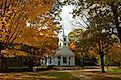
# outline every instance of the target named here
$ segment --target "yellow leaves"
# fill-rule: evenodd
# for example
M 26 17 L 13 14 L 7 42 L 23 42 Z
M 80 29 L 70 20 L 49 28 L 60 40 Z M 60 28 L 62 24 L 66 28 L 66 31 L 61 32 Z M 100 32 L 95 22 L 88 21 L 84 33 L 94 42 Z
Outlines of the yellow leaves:
M 21 31 L 22 26 L 24 26 L 23 22 L 24 24 L 24 21 L 20 20 L 20 15 L 18 11 L 20 11 L 17 9 L 20 9 L 16 6 L 11 4 L 13 2 L 8 2 L 10 1 L 6 2 L 4 3 L 3 1 L 3 5 L 4 5 L 1 9 L 0 7 L 1 10 L 2 8 L 3 12 L 1 12 L 0 26 L 1 34 L 0 32 L 1 37 L 1 41 L 5 43 L 9 43 L 13 42 L 13 39 L 17 37 Z M 7 5 L 6 6 L 9 6 L 7 8 L 5 7 L 5 3 L 10 5 Z M 2 13 L 4 12 L 4 14 Z
M 116 52 L 120 52 L 121 48 L 121 43 L 114 43 L 111 49 L 112 49 L 112 51 Z
M 27 56 L 29 54 L 21 51 L 15 50 L 6 49 L 1 51 L 3 53 L 1 54 L 5 56 L 3 57 L 9 57 L 22 56 Z
M 46 19 L 42 22 L 46 23 L 42 26 L 41 25 L 41 29 L 40 27 L 39 29 L 42 35 L 43 34 L 44 36 L 51 37 L 55 36 L 55 34 L 56 34 L 58 30 L 56 25 L 54 23 L 52 19 Z
M 36 29 L 34 29 L 30 27 L 25 27 L 23 30 L 23 32 L 20 37 L 19 39 L 23 44 L 27 44 L 31 46 L 36 46 L 34 45 L 38 46 L 40 42 L 40 38 L 39 31 Z
M 26 44 L 30 46 L 37 46 L 41 47 L 46 43 L 47 46 L 47 39 L 50 43 L 53 39 L 49 39 L 56 36 L 54 31 L 56 31 L 55 29 L 55 25 L 51 19 L 45 19 L 47 20 L 43 23 L 45 27 L 47 27 L 48 28 L 44 30 L 40 30 L 39 31 L 38 26 L 42 24 L 41 21 L 45 20 L 40 18 L 43 14 L 43 18 L 52 8 L 52 6 L 55 0 L 2 0 L 0 4 L 2 3 L 4 5 L 1 5 L 0 10 L 1 10 L 0 14 L 0 42 L 8 43 L 3 47 L 9 46 L 7 45 L 10 43 L 16 43 L 20 44 L 21 43 Z M 24 54 L 24 53 L 16 51 L 17 50 L 9 50 L 7 49 L 3 51 L 7 56 L 11 55 L 11 56 L 15 54 L 16 55 L 20 55 Z M 26 23 L 29 22 L 33 25 L 32 26 L 26 27 Z M 37 26 L 32 23 L 33 21 L 36 25 L 39 21 L 39 24 Z
M 54 1 L 52 0 L 46 0 L 48 1 L 42 0 L 35 0 L 37 1 L 33 0 L 35 1 L 31 0 L 27 0 L 25 4 L 26 5 L 23 10 L 27 11 L 26 12 L 26 17 L 27 15 L 28 19 L 35 20 L 37 17 L 42 15 L 46 13 L 53 8 L 52 7 Z M 51 4 L 48 4 L 49 3 Z
M 86 55 L 88 55 L 94 57 L 98 55 L 97 53 L 98 52 L 94 50 L 96 49 L 92 48 L 92 50 L 87 51 L 90 53 Z
M 22 43 L 27 45 L 40 48 L 41 53 L 40 51 L 38 54 L 37 52 L 37 55 L 42 56 L 41 54 L 43 53 L 44 54 L 50 54 L 54 53 L 55 49 L 56 50 L 58 46 L 57 42 L 58 43 L 57 37 L 55 33 L 57 29 L 56 28 L 55 23 L 54 25 L 53 20 L 49 19 L 45 19 L 43 25 L 44 23 L 44 26 L 40 28 L 39 26 L 35 26 L 33 27 L 30 22 L 30 26 L 28 26 L 24 28 L 23 29 L 22 35 L 21 33 L 19 40 L 18 41 L 20 40 Z M 41 24 L 36 24 L 38 25 L 42 24 L 40 23 Z M 42 51 L 41 50 L 43 50 L 45 51 Z
M 114 44 L 111 49 L 111 51 L 108 55 L 112 61 L 113 60 L 115 62 L 120 62 L 121 60 L 121 43 L 114 43 Z
M 69 46 L 69 48 L 73 51 L 77 50 L 76 49 L 76 45 L 74 43 L 70 43 Z

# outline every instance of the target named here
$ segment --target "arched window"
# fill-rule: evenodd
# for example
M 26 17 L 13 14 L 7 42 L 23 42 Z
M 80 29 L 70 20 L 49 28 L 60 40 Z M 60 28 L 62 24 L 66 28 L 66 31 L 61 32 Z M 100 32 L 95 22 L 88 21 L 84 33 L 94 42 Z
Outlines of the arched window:
M 69 60 L 71 60 L 71 56 L 70 55 Z
M 52 60 L 50 56 L 50 65 L 52 62 Z
M 60 55 L 59 57 L 58 55 L 58 59 L 61 59 Z
M 65 55 L 63 58 L 63 63 L 67 63 L 67 57 Z
M 66 43 L 64 43 L 64 46 L 66 46 Z
M 64 38 L 64 41 L 66 41 L 66 38 Z

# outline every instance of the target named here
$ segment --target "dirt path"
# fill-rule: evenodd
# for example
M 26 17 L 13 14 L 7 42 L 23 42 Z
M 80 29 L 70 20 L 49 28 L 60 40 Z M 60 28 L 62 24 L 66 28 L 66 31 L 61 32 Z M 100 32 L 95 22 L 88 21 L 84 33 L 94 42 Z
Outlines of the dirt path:
M 55 72 L 61 71 L 59 72 L 68 72 L 79 78 L 81 79 L 79 80 L 121 80 L 121 73 L 101 73 L 99 70 L 101 69 L 82 69 L 80 70 L 52 70 L 48 71 L 34 72 L 30 72 L 16 73 L 0 73 L 0 80 L 2 79 L 7 80 L 13 80 L 18 79 L 19 80 L 23 80 L 24 77 L 29 78 L 28 80 L 33 78 L 34 77 L 35 79 L 36 75 L 37 75 L 41 73 L 49 72 L 53 71 L 52 72 L 56 71 Z M 13 79 L 14 78 L 16 79 Z
M 103 73 L 99 72 L 98 73 L 99 69 L 84 69 L 82 70 L 69 70 L 66 72 L 70 72 L 75 76 L 80 78 L 80 80 L 121 80 L 121 73 Z

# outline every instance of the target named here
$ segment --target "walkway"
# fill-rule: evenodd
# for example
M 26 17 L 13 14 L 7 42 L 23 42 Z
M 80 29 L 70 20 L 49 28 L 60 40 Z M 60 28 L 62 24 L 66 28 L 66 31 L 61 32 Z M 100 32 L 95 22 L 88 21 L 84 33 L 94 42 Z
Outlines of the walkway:
M 71 73 L 75 76 L 80 78 L 80 80 L 121 80 L 121 73 L 101 73 L 99 70 L 101 69 L 83 69 L 81 70 L 67 70 L 65 71 L 64 69 L 64 72 L 70 72 Z

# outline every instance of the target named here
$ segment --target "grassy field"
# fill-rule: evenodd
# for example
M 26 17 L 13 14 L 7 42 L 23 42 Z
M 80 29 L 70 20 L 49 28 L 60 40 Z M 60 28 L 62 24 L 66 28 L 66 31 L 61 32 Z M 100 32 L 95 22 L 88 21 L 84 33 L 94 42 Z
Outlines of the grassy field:
M 41 74 L 44 75 L 57 78 L 57 79 L 68 80 L 79 80 L 79 79 L 71 74 L 72 73 L 66 72 L 46 72 Z
M 66 72 L 60 72 L 49 71 L 45 72 L 30 72 L 16 73 L 0 73 L 0 80 L 3 79 L 7 80 L 5 79 L 10 80 L 17 80 L 15 79 L 20 80 L 78 80 L 80 79 L 76 77 L 71 74 L 72 73 Z
M 80 79 L 81 80 L 121 80 L 121 69 L 116 68 L 114 69 L 115 68 L 111 68 L 107 71 L 105 72 L 107 73 L 102 73 L 100 69 L 86 69 L 74 71 L 72 73 L 79 77 Z
M 108 73 L 112 72 L 110 73 L 121 73 L 121 69 L 110 69 L 109 68 Z
M 94 69 L 96 68 L 92 69 L 94 68 L 88 69 L 72 70 L 45 70 L 41 71 L 29 72 L 16 72 L 4 73 L 0 73 L 0 80 L 121 80 L 121 69 L 115 68 L 113 67 L 112 69 L 111 66 L 108 70 L 106 69 L 105 68 L 106 72 L 107 73 L 103 73 L 102 74 L 101 69 Z M 12 67 L 8 67 L 16 70 L 20 69 L 16 67 L 14 67 L 16 68 Z M 39 67 L 43 69 L 44 68 L 46 67 Z

